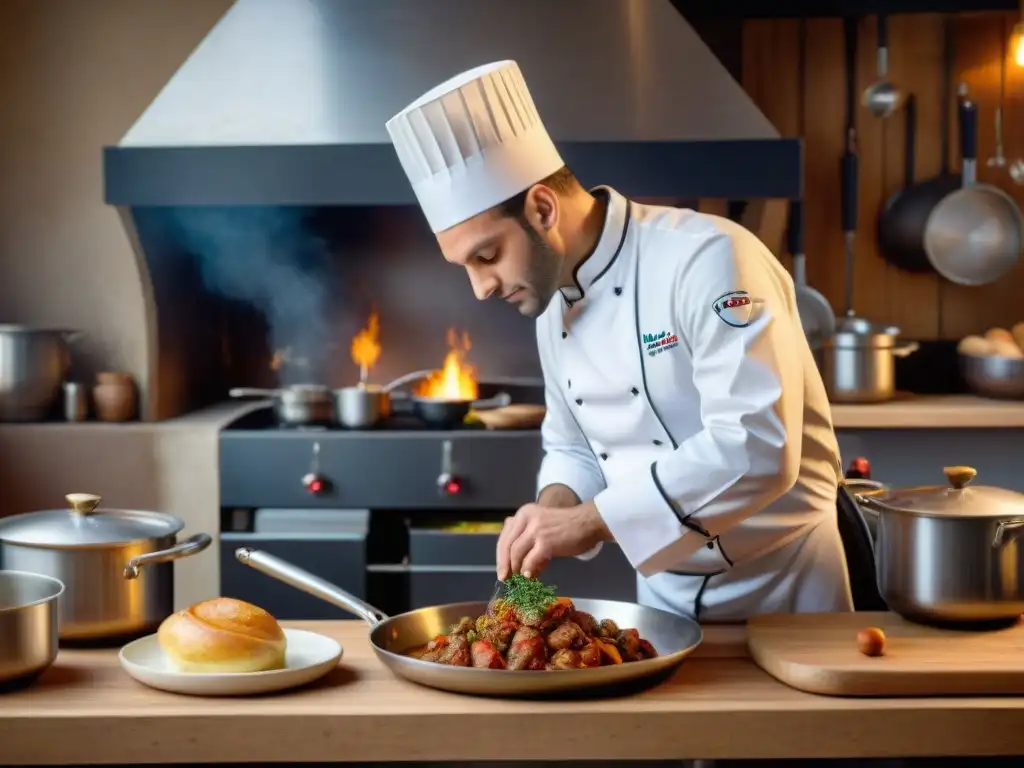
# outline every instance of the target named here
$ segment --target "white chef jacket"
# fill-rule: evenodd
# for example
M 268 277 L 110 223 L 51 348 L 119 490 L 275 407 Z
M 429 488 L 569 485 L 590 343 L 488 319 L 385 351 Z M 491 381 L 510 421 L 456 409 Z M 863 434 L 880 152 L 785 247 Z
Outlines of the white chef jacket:
M 643 604 L 711 621 L 742 620 L 756 613 L 853 610 L 845 557 L 838 530 L 836 498 L 842 471 L 826 393 L 799 320 L 792 278 L 753 233 L 727 219 L 689 210 L 636 204 L 606 186 L 593 191 L 607 197 L 605 227 L 593 252 L 575 269 L 573 287 L 563 289 L 537 321 L 538 346 L 545 380 L 547 413 L 541 429 L 545 453 L 538 479 L 538 490 L 556 482 L 570 487 L 582 501 L 592 499 L 618 545 L 638 572 L 638 596 Z

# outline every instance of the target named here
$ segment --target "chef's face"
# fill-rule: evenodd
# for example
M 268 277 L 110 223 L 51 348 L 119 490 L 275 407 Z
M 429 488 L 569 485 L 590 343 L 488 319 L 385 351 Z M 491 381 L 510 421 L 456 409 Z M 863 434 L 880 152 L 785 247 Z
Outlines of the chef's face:
M 522 216 L 513 216 L 499 208 L 494 208 L 437 235 L 438 242 L 447 261 L 466 267 L 475 296 L 481 300 L 497 297 L 517 306 L 521 314 L 535 318 L 544 311 L 559 286 L 564 254 L 563 241 L 558 232 L 558 195 L 543 185 L 536 185 L 527 194 Z

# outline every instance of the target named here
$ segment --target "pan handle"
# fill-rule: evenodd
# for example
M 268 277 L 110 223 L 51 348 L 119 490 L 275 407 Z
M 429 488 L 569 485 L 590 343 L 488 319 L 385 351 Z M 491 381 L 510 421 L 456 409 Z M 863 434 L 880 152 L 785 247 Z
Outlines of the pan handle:
M 508 393 L 502 392 L 490 398 L 478 400 L 472 402 L 471 407 L 476 410 L 482 410 L 495 409 L 505 407 L 511 404 L 511 397 Z
M 919 349 L 919 342 L 909 342 L 905 344 L 895 346 L 892 350 L 894 357 L 901 358 L 907 357 Z
M 858 223 L 858 197 L 859 167 L 858 156 L 853 149 L 849 149 L 843 154 L 841 171 L 842 179 L 841 214 L 843 231 L 848 234 L 856 231 Z
M 877 75 L 880 80 L 885 79 L 888 74 L 888 22 L 887 15 L 879 12 L 876 22 L 877 49 L 876 54 L 876 63 Z
M 962 164 L 962 185 L 966 187 L 975 184 L 977 177 L 977 108 L 976 104 L 966 97 L 960 100 L 959 109 Z
M 387 619 L 387 615 L 376 608 L 335 585 L 311 573 L 289 563 L 265 551 L 249 548 L 240 548 L 235 551 L 235 556 L 238 561 L 280 581 L 359 616 L 372 627 Z
M 916 177 L 916 131 L 917 119 L 916 94 L 910 93 L 905 98 L 904 104 L 905 116 L 905 186 L 909 188 L 914 185 Z
M 804 254 L 803 205 L 803 201 L 794 199 L 790 202 L 789 225 L 787 231 L 787 245 L 788 251 L 791 256 L 798 256 Z
M 229 392 L 229 396 L 233 398 L 260 397 L 266 397 L 271 398 L 279 396 L 282 393 L 278 390 L 254 388 L 232 388 Z

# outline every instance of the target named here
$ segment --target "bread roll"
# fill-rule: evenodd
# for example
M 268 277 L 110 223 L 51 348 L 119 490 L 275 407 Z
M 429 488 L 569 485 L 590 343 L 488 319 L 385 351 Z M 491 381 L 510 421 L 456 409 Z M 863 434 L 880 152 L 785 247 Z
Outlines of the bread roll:
M 970 356 L 986 356 L 992 354 L 991 343 L 986 339 L 976 335 L 970 335 L 962 339 L 959 343 L 957 349 L 960 354 Z
M 991 355 L 1000 357 L 1016 359 L 1024 358 L 1024 353 L 1012 340 L 994 340 L 990 342 L 991 348 Z
M 1024 322 L 1016 323 L 1011 330 L 1013 338 L 1018 347 L 1024 350 Z
M 203 602 L 173 614 L 163 621 L 158 631 L 158 641 L 166 656 L 178 671 L 196 673 L 250 673 L 285 668 L 286 639 L 282 629 L 274 617 L 261 608 L 232 598 L 217 598 Z
M 991 342 L 1006 342 L 1015 343 L 1011 332 L 1003 328 L 996 327 L 988 329 L 985 334 L 986 339 Z

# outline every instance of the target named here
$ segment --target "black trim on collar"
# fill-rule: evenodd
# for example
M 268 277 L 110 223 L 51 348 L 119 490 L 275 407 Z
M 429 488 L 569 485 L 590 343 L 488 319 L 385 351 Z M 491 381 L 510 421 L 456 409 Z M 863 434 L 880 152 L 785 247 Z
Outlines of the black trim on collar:
M 602 232 L 592 249 L 575 266 L 571 275 L 578 297 L 572 298 L 566 295 L 566 289 L 560 289 L 560 293 L 567 307 L 570 308 L 585 297 L 585 290 L 579 280 L 579 271 L 596 252 L 602 241 L 609 219 L 613 202 L 611 194 L 605 191 L 600 191 L 595 193 L 606 197 L 606 203 Z M 593 287 L 610 269 L 617 259 L 622 250 L 628 232 L 632 211 L 632 202 L 625 199 L 626 207 L 622 229 L 617 246 L 606 265 L 601 270 L 590 282 L 587 288 Z

